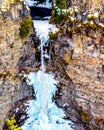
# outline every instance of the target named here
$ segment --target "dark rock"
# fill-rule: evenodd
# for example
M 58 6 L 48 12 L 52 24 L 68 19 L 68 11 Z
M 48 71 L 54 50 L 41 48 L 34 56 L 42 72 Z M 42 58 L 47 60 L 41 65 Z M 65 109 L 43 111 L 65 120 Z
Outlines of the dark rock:
M 4 95 L 2 94 L 4 93 L 0 91 L 0 96 Z
M 102 70 L 104 73 L 104 65 L 102 65 Z
M 32 55 L 25 55 L 20 58 L 18 62 L 18 66 L 21 68 L 26 67 L 33 67 L 35 63 L 36 59 L 34 53 L 30 54 Z

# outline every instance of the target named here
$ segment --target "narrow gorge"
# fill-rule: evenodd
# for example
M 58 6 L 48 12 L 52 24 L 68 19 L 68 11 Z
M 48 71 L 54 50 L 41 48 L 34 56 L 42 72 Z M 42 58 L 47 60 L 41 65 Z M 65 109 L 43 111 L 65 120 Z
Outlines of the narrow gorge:
M 71 130 L 104 130 L 104 1 L 100 0 L 93 0 L 89 1 L 85 0 L 18 0 L 0 0 L 0 130 Z

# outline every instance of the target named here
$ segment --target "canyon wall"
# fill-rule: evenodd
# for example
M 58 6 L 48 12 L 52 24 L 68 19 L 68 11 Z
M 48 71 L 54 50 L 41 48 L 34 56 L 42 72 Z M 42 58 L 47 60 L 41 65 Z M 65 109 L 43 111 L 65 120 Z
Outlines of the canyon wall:
M 104 32 L 104 8 L 101 7 L 104 3 L 101 3 L 101 1 L 89 1 L 90 2 L 87 2 L 88 6 L 92 7 L 87 14 L 91 13 L 98 11 L 100 16 L 99 20 L 97 21 L 93 19 L 88 20 L 88 25 L 84 24 L 87 20 L 83 21 L 83 16 L 80 17 L 82 17 L 81 21 L 71 21 L 71 20 L 67 18 L 73 17 L 74 18 L 78 16 L 75 13 L 72 17 L 70 13 L 65 17 L 61 16 L 61 22 L 56 24 L 59 28 L 59 32 L 55 34 L 51 34 L 51 51 L 50 51 L 52 58 L 52 64 L 53 70 L 52 70 L 55 74 L 57 79 L 60 81 L 58 98 L 59 105 L 64 108 L 68 116 L 68 112 L 69 114 L 69 118 L 70 118 L 74 121 L 78 121 L 74 118 L 76 114 L 76 117 L 81 121 L 82 119 L 82 122 L 87 124 L 88 127 L 84 129 L 100 130 L 104 130 Z M 74 1 L 73 5 L 78 6 L 78 2 L 80 3 L 81 1 Z M 95 26 L 95 23 L 97 27 L 91 26 L 89 22 L 93 21 Z M 81 11 L 85 13 L 86 8 L 82 7 Z M 101 22 L 102 26 L 102 27 L 97 26 Z M 84 1 L 81 3 L 84 5 L 83 3 L 87 1 Z M 81 29 L 79 26 L 80 23 Z M 95 5 L 97 6 L 92 6 Z
M 74 34 L 71 39 L 70 36 L 66 34 L 63 37 L 63 33 L 61 36 L 61 33 L 57 36 L 61 38 L 55 42 L 51 41 L 52 69 L 56 76 L 60 75 L 58 79 L 62 85 L 60 89 L 59 98 L 62 103 L 61 106 L 64 106 L 65 102 L 67 104 L 66 107 L 71 106 L 75 109 L 77 109 L 77 112 L 81 112 L 80 115 L 83 121 L 89 123 L 89 127 L 92 123 L 95 127 L 96 125 L 96 130 L 103 130 L 104 128 L 104 39 L 102 33 L 93 31 L 90 30 L 89 35 L 88 37 L 86 34 L 79 35 L 81 34 Z M 57 74 L 59 70 L 60 72 L 61 73 Z M 61 92 L 61 97 L 60 95 Z
M 2 130 L 2 128 L 8 115 L 9 110 L 13 107 L 14 103 L 20 100 L 21 99 L 32 96 L 32 88 L 27 85 L 25 81 L 24 71 L 29 69 L 29 67 L 34 68 L 33 63 L 34 65 L 35 57 L 34 55 L 35 53 L 34 45 L 35 41 L 35 34 L 32 28 L 31 29 L 30 33 L 25 38 L 21 38 L 20 35 L 20 25 L 22 21 L 30 15 L 29 9 L 28 9 L 23 1 L 3 0 L 4 1 L 0 1 L 0 130 Z M 24 70 L 23 72 L 22 69 Z

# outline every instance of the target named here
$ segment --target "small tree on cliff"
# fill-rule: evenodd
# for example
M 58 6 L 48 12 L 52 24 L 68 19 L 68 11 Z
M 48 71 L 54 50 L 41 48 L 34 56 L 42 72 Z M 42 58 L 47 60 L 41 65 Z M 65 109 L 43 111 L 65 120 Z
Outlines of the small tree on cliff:
M 24 18 L 20 24 L 20 34 L 21 38 L 23 38 L 27 36 L 28 36 L 29 32 L 30 33 L 32 26 L 32 22 L 30 17 L 29 16 L 25 18 Z

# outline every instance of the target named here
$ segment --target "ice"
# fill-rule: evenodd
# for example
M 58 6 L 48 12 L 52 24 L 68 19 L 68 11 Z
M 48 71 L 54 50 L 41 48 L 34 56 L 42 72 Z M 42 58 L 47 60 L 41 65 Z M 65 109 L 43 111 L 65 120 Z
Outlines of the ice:
M 42 20 L 44 21 L 40 20 L 34 20 L 33 23 L 34 21 L 34 25 L 37 36 L 43 41 L 43 44 L 48 43 L 47 42 L 49 39 L 49 32 L 54 32 L 58 31 L 58 30 L 55 25 L 49 24 L 49 20 Z M 44 42 L 45 42 L 46 43 L 44 43 Z
M 50 58 L 50 55 L 45 52 L 48 52 L 43 50 L 44 46 L 48 46 L 49 42 L 49 33 L 58 31 L 58 29 L 54 26 L 56 25 L 49 24 L 49 20 L 35 20 L 33 21 L 37 37 L 39 37 L 40 41 L 40 45 L 38 48 L 41 52 L 41 67 L 39 71 L 34 73 L 35 72 L 31 72 L 27 77 L 27 82 L 29 85 L 33 85 L 34 90 L 36 99 L 29 101 L 29 107 L 27 113 L 29 118 L 27 119 L 22 127 L 21 126 L 22 130 L 73 130 L 72 126 L 73 124 L 70 120 L 66 120 L 64 119 L 65 115 L 64 111 L 61 108 L 57 107 L 53 100 L 52 99 L 54 95 L 55 97 L 55 93 L 57 89 L 57 87 L 56 86 L 58 81 L 55 80 L 53 75 L 45 72 L 45 64 L 44 57 Z M 29 4 L 27 5 L 31 5 L 30 0 L 26 0 L 26 2 Z M 49 1 L 46 1 L 46 2 L 44 5 L 46 4 L 49 8 Z
M 48 54 L 44 54 L 43 47 L 44 46 L 48 45 L 49 38 L 49 34 L 50 32 L 54 32 L 58 31 L 58 30 L 55 25 L 49 24 L 49 20 L 34 20 L 33 23 L 34 21 L 34 25 L 37 37 L 39 37 L 40 40 L 41 38 L 41 43 L 39 47 L 37 48 L 40 49 L 41 49 L 41 70 L 44 71 L 45 71 L 44 61 L 44 57 L 47 56 L 47 58 L 50 57 Z
M 22 130 L 30 130 L 28 129 L 35 130 L 72 130 L 74 129 L 70 126 L 74 124 L 69 120 L 62 119 L 66 116 L 65 115 L 64 111 L 60 108 L 58 108 L 54 102 L 52 100 L 53 95 L 55 95 L 55 91 L 57 90 L 56 86 L 57 82 L 51 74 L 45 73 L 41 71 L 39 71 L 36 73 L 31 72 L 28 76 L 28 78 L 30 82 L 32 81 L 34 89 L 36 96 L 36 100 L 32 100 L 29 104 L 28 114 L 29 118 L 28 118 L 25 123 L 22 127 L 21 126 Z

